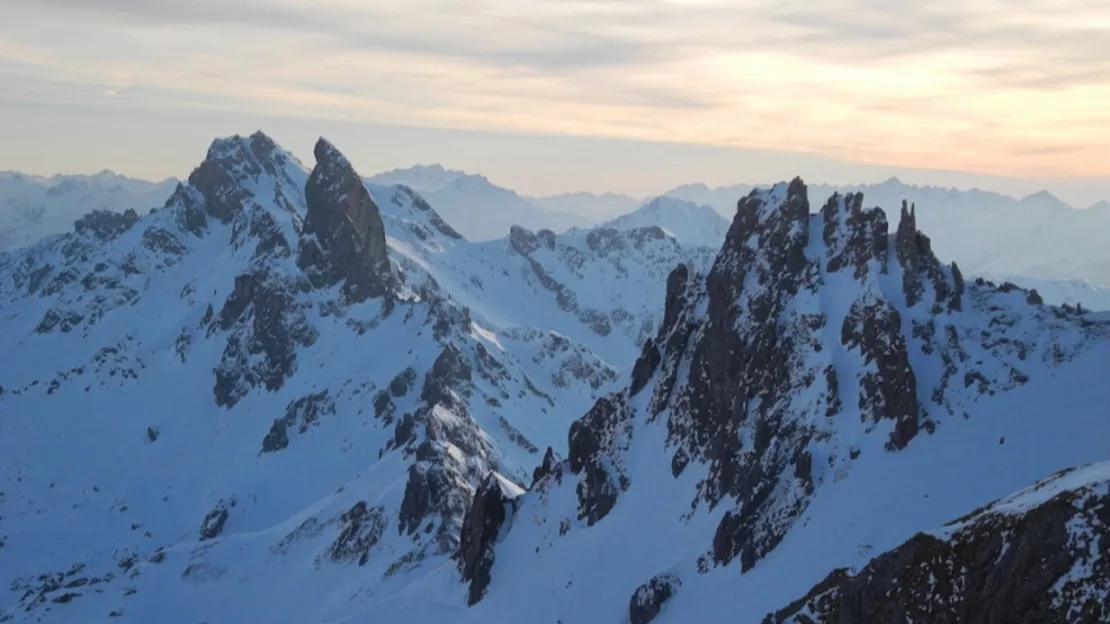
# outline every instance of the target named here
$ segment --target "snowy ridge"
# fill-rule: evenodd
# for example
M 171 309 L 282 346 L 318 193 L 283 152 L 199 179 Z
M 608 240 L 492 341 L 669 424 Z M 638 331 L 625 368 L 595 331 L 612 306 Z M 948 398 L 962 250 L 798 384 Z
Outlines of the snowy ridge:
M 74 231 L 0 257 L 0 330 L 7 355 L 0 369 L 0 456 L 5 457 L 0 539 L 5 560 L 0 618 L 15 621 L 264 621 L 338 621 L 361 612 L 440 567 L 456 549 L 473 493 L 492 472 L 505 495 L 520 493 L 544 445 L 558 445 L 568 423 L 613 385 L 643 332 L 652 332 L 667 271 L 680 261 L 708 262 L 712 254 L 688 250 L 669 237 L 610 231 L 556 238 L 537 274 L 537 250 L 521 252 L 509 238 L 485 243 L 467 242 L 410 188 L 366 186 L 335 147 L 321 139 L 312 172 L 263 134 L 215 140 L 204 160 L 159 211 L 150 214 L 94 212 L 79 221 Z M 579 302 L 568 309 L 549 287 L 553 278 L 565 286 L 561 300 Z M 610 292 L 582 290 L 588 274 Z M 261 604 L 252 597 L 277 590 L 274 600 Z
M 534 205 L 513 191 L 493 184 L 484 176 L 446 169 L 439 165 L 418 166 L 407 169 L 399 169 L 374 175 L 366 179 L 367 183 L 380 186 L 406 186 L 417 192 L 465 237 L 475 241 L 485 241 L 505 237 L 511 226 L 518 225 L 532 229 L 549 229 L 560 233 L 575 225 L 585 225 L 592 221 L 575 215 L 553 211 Z
M 89 176 L 71 176 L 57 175 L 49 177 L 32 176 L 13 172 L 0 172 L 0 250 L 13 249 L 28 245 L 44 237 L 69 230 L 78 218 L 95 210 L 122 212 L 131 208 L 142 214 L 163 204 L 178 182 L 172 179 L 156 183 L 129 178 L 105 171 Z
M 712 207 L 661 196 L 650 201 L 634 211 L 606 222 L 600 226 L 618 229 L 627 229 L 654 226 L 659 227 L 684 244 L 718 248 L 723 240 L 728 228 L 728 222 L 717 213 Z
M 527 493 L 512 500 L 508 534 L 478 550 L 490 573 L 466 577 L 470 559 L 459 560 L 475 604 L 466 620 L 480 621 L 502 614 L 581 621 L 585 618 L 711 622 L 727 612 L 739 621 L 757 621 L 794 600 L 834 567 L 863 563 L 875 553 L 1063 467 L 1104 457 L 1110 399 L 1093 383 L 1099 364 L 1110 358 L 1110 325 L 1031 301 L 1031 293 L 962 281 L 957 268 L 938 263 L 925 236 L 913 227 L 915 210 L 903 206 L 899 230 L 889 235 L 882 210 L 862 209 L 862 196 L 833 196 L 817 215 L 811 215 L 805 186 L 798 180 L 743 198 L 722 251 L 705 278 L 681 268 L 669 280 L 665 320 L 655 339 L 646 345 L 626 390 L 602 399 L 570 429 L 567 461 L 548 454 Z M 523 580 L 526 569 L 544 569 L 543 580 Z M 980 483 L 966 484 L 965 474 L 997 475 Z M 1066 423 L 1056 419 L 1064 395 L 1069 402 Z

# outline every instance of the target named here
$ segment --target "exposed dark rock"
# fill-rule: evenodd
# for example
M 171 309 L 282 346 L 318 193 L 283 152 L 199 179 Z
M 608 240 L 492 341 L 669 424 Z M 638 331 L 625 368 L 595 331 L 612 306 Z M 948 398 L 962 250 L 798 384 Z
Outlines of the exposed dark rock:
M 491 573 L 494 560 L 494 544 L 512 505 L 497 475 L 490 473 L 479 486 L 463 522 L 459 546 L 454 556 L 463 581 L 470 582 L 468 604 L 473 606 L 483 597 L 491 579 Z
M 469 383 L 472 379 L 472 372 L 469 360 L 465 357 L 453 343 L 445 346 L 426 376 L 420 399 L 430 404 L 441 403 L 454 403 L 451 393 L 452 390 L 463 390 L 463 384 Z
M 892 551 L 878 556 L 854 577 L 846 569 L 835 570 L 804 597 L 765 619 L 765 624 L 891 624 L 903 622 L 972 623 L 1106 622 L 1110 617 L 1110 607 L 1103 598 L 1110 585 L 1110 490 L 1105 481 L 1065 490 L 1026 509 L 1006 510 L 987 507 L 949 525 L 949 536 L 920 533 Z
M 668 421 L 669 438 L 676 444 L 671 469 L 679 473 L 690 460 L 708 461 L 710 474 L 700 486 L 697 498 L 713 506 L 728 496 L 735 500 L 736 509 L 725 513 L 713 542 L 713 558 L 723 564 L 740 554 L 744 571 L 776 545 L 788 527 L 781 518 L 801 511 L 805 499 L 776 501 L 774 516 L 768 514 L 771 493 L 780 479 L 792 479 L 793 447 L 769 445 L 771 439 L 795 439 L 799 445 L 806 445 L 811 434 L 797 428 L 785 406 L 787 398 L 811 383 L 810 373 L 797 369 L 804 353 L 809 353 L 824 322 L 821 318 L 795 320 L 787 316 L 791 301 L 800 290 L 816 290 L 818 268 L 807 260 L 804 251 L 809 239 L 809 206 L 804 183 L 799 178 L 770 192 L 781 196 L 781 201 L 770 199 L 767 192 L 757 191 L 741 200 L 722 249 L 706 281 L 708 302 L 688 305 L 707 305 L 706 317 L 691 355 L 687 383 L 672 400 Z M 739 429 L 746 426 L 755 432 L 755 449 L 743 449 Z M 782 326 L 788 323 L 796 329 L 787 333 Z M 747 281 L 759 287 L 743 288 Z
M 620 492 L 627 490 L 630 483 L 619 462 L 614 460 L 630 444 L 632 433 L 631 413 L 622 395 L 600 398 L 588 413 L 571 424 L 568 437 L 569 467 L 574 475 L 585 474 L 577 488 L 579 519 L 585 520 L 590 527 L 605 517 L 615 505 Z
M 275 452 L 286 448 L 289 443 L 289 431 L 295 428 L 298 433 L 303 434 L 307 431 L 309 427 L 317 425 L 321 416 L 332 415 L 336 410 L 335 404 L 329 395 L 329 391 L 325 390 L 299 398 L 289 403 L 284 416 L 274 420 L 270 430 L 262 441 L 262 453 Z
M 394 397 L 398 398 L 407 395 L 415 383 L 417 376 L 417 371 L 410 366 L 400 373 L 390 382 L 389 389 L 389 393 Z
M 1043 305 L 1043 299 L 1035 289 L 1030 290 L 1026 300 L 1030 305 Z
M 633 366 L 630 389 L 630 393 L 633 397 L 640 392 L 647 384 L 651 379 L 659 365 L 662 358 L 652 339 L 648 339 L 643 346 L 641 354 Z
M 681 580 L 673 575 L 666 574 L 655 576 L 647 582 L 639 586 L 632 595 L 629 607 L 629 624 L 647 624 L 653 621 L 661 612 L 666 601 L 670 599 L 681 586 Z
M 305 191 L 308 211 L 304 224 L 299 263 L 316 286 L 330 286 L 343 281 L 343 293 L 350 301 L 359 302 L 391 293 L 396 281 L 388 257 L 384 226 L 378 208 L 358 175 L 345 157 L 322 137 L 314 148 L 316 164 L 309 178 Z
M 847 349 L 859 349 L 865 363 L 874 366 L 874 370 L 869 370 L 861 376 L 859 404 L 862 416 L 874 423 L 887 418 L 895 421 L 895 429 L 890 444 L 896 449 L 902 449 L 917 433 L 920 410 L 916 392 L 916 378 L 910 364 L 907 346 L 901 328 L 901 318 L 896 309 L 884 300 L 867 301 L 859 298 L 845 317 L 841 333 L 842 343 Z
M 296 302 L 291 285 L 281 277 L 265 273 L 247 273 L 236 277 L 234 290 L 219 313 L 221 329 L 231 330 L 220 364 L 216 370 L 215 398 L 218 405 L 232 407 L 253 388 L 261 385 L 271 392 L 280 389 L 296 369 L 296 351 L 299 346 L 311 346 L 319 335 L 308 322 L 301 305 Z
M 220 500 L 217 504 L 204 518 L 200 531 L 200 540 L 203 541 L 213 539 L 219 536 L 223 531 L 230 514 L 229 509 L 235 506 L 235 499 L 228 500 Z
M 667 279 L 663 321 L 660 330 L 660 335 L 669 334 L 673 329 L 688 302 L 687 298 L 688 288 L 691 276 L 691 270 L 687 265 L 681 264 L 671 271 Z
M 48 333 L 56 329 L 64 333 L 68 333 L 81 324 L 84 320 L 84 316 L 72 311 L 62 311 L 52 308 L 45 313 L 35 331 L 37 333 Z
M 526 228 L 514 224 L 510 229 L 509 240 L 510 246 L 518 253 L 523 256 L 528 256 L 535 250 L 540 248 L 541 244 L 536 235 Z
M 178 256 L 186 253 L 186 248 L 177 238 L 173 233 L 163 227 L 152 226 L 143 231 L 142 244 L 145 248 L 157 253 L 168 256 Z
M 548 446 L 541 462 L 533 471 L 532 484 L 533 488 L 539 482 L 549 476 L 558 473 L 561 479 L 562 461 L 558 458 L 551 446 Z
M 80 235 L 89 234 L 103 241 L 107 241 L 115 238 L 135 225 L 139 221 L 139 216 L 135 210 L 130 208 L 121 213 L 104 210 L 95 210 L 79 218 L 74 224 L 75 232 Z
M 922 300 L 925 281 L 931 282 L 935 293 L 935 303 L 931 311 L 936 314 L 942 311 L 942 303 L 950 310 L 955 311 L 961 310 L 964 287 L 962 275 L 954 265 L 951 269 L 951 285 L 941 264 L 932 251 L 930 239 L 916 228 L 915 206 L 903 202 L 899 224 L 895 239 L 895 248 L 898 260 L 903 270 L 903 288 L 907 304 L 912 307 Z
M 863 195 L 859 193 L 850 193 L 842 198 L 838 193 L 831 196 L 821 212 L 823 223 L 823 239 L 827 249 L 828 259 L 826 270 L 831 273 L 852 266 L 854 276 L 857 280 L 866 274 L 869 262 L 875 262 L 882 273 L 887 271 L 888 225 L 885 214 L 881 209 L 863 209 Z
M 370 551 L 378 542 L 384 533 L 387 523 L 384 507 L 371 507 L 364 501 L 359 501 L 340 516 L 339 521 L 342 527 L 339 535 L 328 549 L 328 555 L 332 562 L 356 562 L 361 566 L 367 563 Z

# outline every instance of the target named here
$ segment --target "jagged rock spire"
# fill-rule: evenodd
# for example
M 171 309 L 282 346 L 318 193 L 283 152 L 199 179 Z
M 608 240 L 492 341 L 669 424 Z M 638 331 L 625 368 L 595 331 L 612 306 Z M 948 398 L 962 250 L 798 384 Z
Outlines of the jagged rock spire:
M 326 139 L 320 138 L 314 149 L 316 164 L 308 180 L 305 191 L 308 210 L 304 225 L 304 236 L 298 262 L 316 286 L 329 286 L 342 281 L 345 295 L 352 301 L 357 302 L 384 295 L 392 290 L 395 280 L 389 261 L 384 227 L 379 210 L 357 173 L 346 158 Z

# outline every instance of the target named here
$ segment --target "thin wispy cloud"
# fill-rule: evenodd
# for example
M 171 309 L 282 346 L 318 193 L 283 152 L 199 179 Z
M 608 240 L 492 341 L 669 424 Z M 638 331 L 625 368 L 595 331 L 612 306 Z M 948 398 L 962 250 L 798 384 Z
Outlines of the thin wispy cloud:
M 2 0 L 6 20 L 0 27 L 0 79 L 8 98 L 65 100 L 75 88 L 112 92 L 110 105 L 172 108 L 182 106 L 451 128 L 573 134 L 801 151 L 866 162 L 1036 176 L 1110 176 L 1110 14 L 1103 0 L 952 0 L 919 4 L 873 0 L 784 1 L 648 0 L 381 0 L 370 4 L 344 0 L 253 2 L 241 0 Z

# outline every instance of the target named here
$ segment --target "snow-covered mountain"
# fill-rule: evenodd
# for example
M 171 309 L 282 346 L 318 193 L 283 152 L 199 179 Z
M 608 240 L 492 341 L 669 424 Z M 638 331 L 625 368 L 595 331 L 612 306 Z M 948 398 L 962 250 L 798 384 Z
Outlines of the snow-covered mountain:
M 1030 291 L 963 280 L 957 266 L 940 264 L 907 206 L 893 235 L 881 209 L 864 210 L 862 196 L 834 196 L 811 216 L 806 186 L 797 180 L 743 198 L 722 249 L 708 275 L 680 267 L 670 277 L 664 324 L 637 361 L 626 389 L 601 399 L 569 429 L 566 460 L 549 451 L 525 494 L 508 493 L 489 480 L 476 494 L 456 560 L 472 607 L 456 621 L 631 621 L 810 621 L 798 615 L 803 609 L 837 622 L 969 621 L 993 595 L 981 578 L 1016 578 L 1047 557 L 1055 560 L 1035 582 L 1014 583 L 1000 612 L 1007 622 L 1035 603 L 1042 621 L 1102 621 L 1110 572 L 1098 545 L 1110 538 L 1105 464 L 1054 480 L 985 509 L 974 510 L 1061 470 L 1107 458 L 1110 398 L 1100 380 L 1110 359 L 1110 319 L 1042 305 Z M 944 549 L 899 544 L 956 519 Z M 453 595 L 453 573 L 426 579 L 408 595 Z M 1029 533 L 1020 560 L 998 554 L 1006 534 L 1015 537 L 1042 525 L 1053 534 Z M 901 601 L 883 603 L 890 581 L 867 573 L 877 567 L 901 580 Z M 430 618 L 444 607 L 405 602 L 407 617 Z M 927 575 L 911 566 L 923 557 L 933 557 Z M 974 571 L 948 565 L 974 559 Z M 839 598 L 854 611 L 829 609 Z M 388 620 L 401 610 L 376 612 Z M 968 544 L 984 557 L 969 557 Z
M 1099 210 L 1098 205 L 1086 210 L 1074 209 L 1047 192 L 1039 192 L 1020 199 L 986 191 L 907 185 L 894 178 L 878 184 L 834 186 L 814 185 L 811 189 L 816 196 L 862 192 L 870 205 L 897 206 L 904 200 L 916 205 L 918 222 L 932 235 L 938 255 L 959 263 L 968 274 L 997 279 L 1007 275 L 1049 280 L 1081 280 L 1102 288 L 1110 288 L 1110 248 L 1105 243 L 1105 232 L 1110 230 L 1110 210 Z M 713 188 L 700 184 L 690 184 L 671 189 L 665 195 L 712 206 L 726 216 L 734 213 L 737 199 L 756 188 L 750 184 Z
M 627 229 L 651 226 L 659 227 L 685 244 L 719 248 L 728 229 L 729 223 L 709 205 L 701 205 L 665 196 L 661 196 L 651 200 L 635 210 L 604 223 L 603 226 L 619 229 Z
M 0 455 L 5 473 L 0 502 L 0 621 L 34 622 L 612 622 L 758 621 L 807 611 L 830 621 L 829 601 L 881 592 L 861 570 L 877 554 L 895 560 L 920 530 L 994 554 L 991 527 L 1063 526 L 1077 535 L 1040 584 L 1021 590 L 1053 616 L 1096 603 L 1108 570 L 1090 545 L 1107 534 L 1104 468 L 1086 468 L 1027 492 L 969 516 L 974 510 L 1065 468 L 1107 458 L 1110 400 L 1102 383 L 1110 353 L 1110 315 L 1044 305 L 1032 291 L 963 278 L 958 267 L 941 263 L 905 205 L 897 229 L 858 195 L 832 197 L 816 212 L 800 179 L 744 197 L 718 248 L 686 244 L 658 223 L 555 232 L 514 227 L 498 240 L 470 242 L 421 194 L 404 185 L 365 182 L 331 142 L 318 141 L 311 171 L 261 133 L 218 140 L 162 208 L 151 213 L 94 211 L 77 221 L 74 231 L 0 257 Z M 925 579 L 893 566 L 906 592 L 932 588 Z M 965 550 L 940 549 L 936 574 L 963 558 Z M 1025 569 L 1008 558 L 984 558 L 1002 574 Z M 946 615 L 971 594 L 932 607 Z
M 587 220 L 585 224 L 594 224 L 623 215 L 634 210 L 645 202 L 644 200 L 623 194 L 610 192 L 601 194 L 582 192 L 576 192 L 542 197 L 530 197 L 526 199 L 537 207 L 554 212 L 576 215 Z
M 13 172 L 0 172 L 0 250 L 12 249 L 30 244 L 46 236 L 70 230 L 75 220 L 94 210 L 121 212 L 131 208 L 141 213 L 162 205 L 172 192 L 177 183 L 175 178 L 156 183 L 121 176 L 106 170 L 93 175 L 57 175 L 49 177 L 34 176 Z
M 579 216 L 548 210 L 534 205 L 513 191 L 495 185 L 483 176 L 447 169 L 438 165 L 419 165 L 405 169 L 397 169 L 372 176 L 366 181 L 378 185 L 404 185 L 414 190 L 432 204 L 443 217 L 468 239 L 478 241 L 489 240 L 504 237 L 514 224 L 533 230 L 544 229 L 561 232 L 578 225 L 588 225 L 594 222 Z
M 466 241 L 411 188 L 366 185 L 331 143 L 319 141 L 311 171 L 261 133 L 214 141 L 205 160 L 152 215 L 95 211 L 78 220 L 73 231 L 0 256 L 0 337 L 6 352 L 0 367 L 0 452 L 5 470 L 0 535 L 6 566 L 0 566 L 0 618 L 21 621 L 100 621 L 114 613 L 125 621 L 313 621 L 339 619 L 352 610 L 351 596 L 392 593 L 444 562 L 455 551 L 473 491 L 494 469 L 510 491 L 526 483 L 544 445 L 560 446 L 567 425 L 623 377 L 641 343 L 661 322 L 667 275 L 680 262 L 708 268 L 713 251 L 686 247 L 658 228 L 587 230 L 564 236 L 515 228 L 507 238 L 481 243 Z M 285 587 L 298 604 L 243 600 Z

